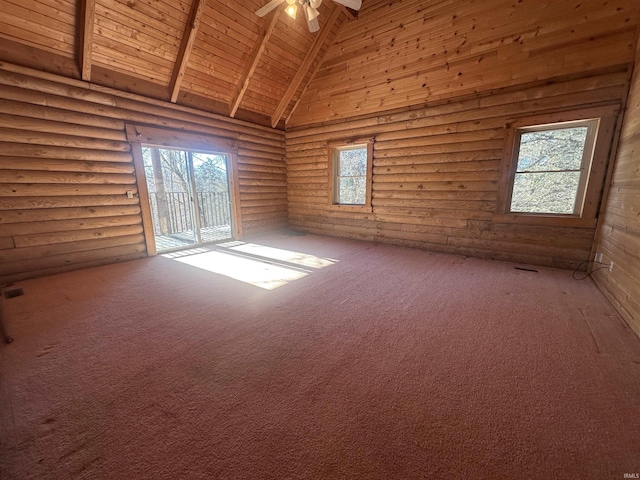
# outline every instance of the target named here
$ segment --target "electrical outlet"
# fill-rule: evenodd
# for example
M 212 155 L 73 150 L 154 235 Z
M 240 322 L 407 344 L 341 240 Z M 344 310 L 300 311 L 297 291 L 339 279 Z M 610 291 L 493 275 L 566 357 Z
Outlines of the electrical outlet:
M 611 261 L 609 265 L 608 271 L 611 272 L 613 268 L 613 261 Z
M 596 252 L 595 254 L 594 261 L 597 262 L 602 262 L 603 257 L 603 253 L 601 252 Z

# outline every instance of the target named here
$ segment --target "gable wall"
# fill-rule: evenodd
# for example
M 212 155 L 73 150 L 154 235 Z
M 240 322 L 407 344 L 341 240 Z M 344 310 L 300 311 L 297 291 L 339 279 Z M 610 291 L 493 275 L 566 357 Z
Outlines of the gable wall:
M 489 0 L 441 0 L 435 1 L 401 0 L 389 2 L 364 1 L 359 20 L 348 22 L 341 30 L 288 124 L 292 126 L 311 125 L 448 99 L 570 75 L 582 75 L 615 65 L 625 65 L 633 61 L 640 4 L 635 0 Z

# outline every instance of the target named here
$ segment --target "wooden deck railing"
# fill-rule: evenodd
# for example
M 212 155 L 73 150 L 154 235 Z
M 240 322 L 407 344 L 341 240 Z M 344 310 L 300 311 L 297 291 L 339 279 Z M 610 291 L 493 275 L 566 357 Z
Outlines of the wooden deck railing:
M 158 206 L 158 197 L 156 192 L 149 192 L 152 214 L 154 218 L 154 228 L 156 235 L 170 235 L 195 230 L 193 210 L 194 204 L 189 193 L 181 192 L 166 192 L 165 196 L 167 216 L 160 218 Z M 231 219 L 229 196 L 228 192 L 197 192 L 201 228 L 206 228 L 230 225 Z

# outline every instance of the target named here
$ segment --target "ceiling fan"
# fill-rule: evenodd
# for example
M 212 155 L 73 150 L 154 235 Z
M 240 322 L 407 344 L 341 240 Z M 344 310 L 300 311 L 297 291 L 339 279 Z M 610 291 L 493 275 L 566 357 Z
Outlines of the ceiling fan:
M 285 12 L 291 17 L 295 19 L 297 14 L 298 4 L 301 6 L 305 14 L 310 32 L 315 32 L 319 30 L 318 18 L 319 14 L 318 8 L 323 0 L 272 0 L 255 12 L 261 18 L 286 1 L 287 5 Z M 354 10 L 359 10 L 362 4 L 362 0 L 333 0 L 334 2 Z

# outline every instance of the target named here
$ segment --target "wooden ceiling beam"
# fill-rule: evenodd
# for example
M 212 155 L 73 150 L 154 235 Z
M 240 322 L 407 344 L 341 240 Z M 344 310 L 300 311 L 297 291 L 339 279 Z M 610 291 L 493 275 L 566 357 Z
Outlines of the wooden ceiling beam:
M 92 57 L 93 43 L 93 36 L 95 13 L 95 0 L 83 0 L 81 10 L 80 33 L 79 37 L 81 42 L 79 46 L 80 64 L 81 79 L 87 82 L 91 80 Z
M 194 0 L 191 9 L 188 21 L 187 21 L 173 71 L 171 80 L 169 85 L 170 91 L 170 102 L 176 103 L 180 90 L 181 84 L 185 74 L 190 55 L 194 45 L 206 0 Z
M 275 28 L 281 9 L 277 7 L 274 11 L 269 21 L 264 23 L 250 57 L 246 65 L 239 82 L 229 104 L 229 112 L 230 117 L 234 117 L 243 98 L 248 88 L 251 79 L 257 67 L 263 53 Z
M 328 37 L 334 25 L 339 17 L 343 12 L 337 4 L 332 10 L 328 18 L 324 23 L 310 50 L 305 57 L 274 113 L 271 120 L 273 128 L 277 125 L 304 78 Z M 317 62 L 322 62 L 321 57 Z

